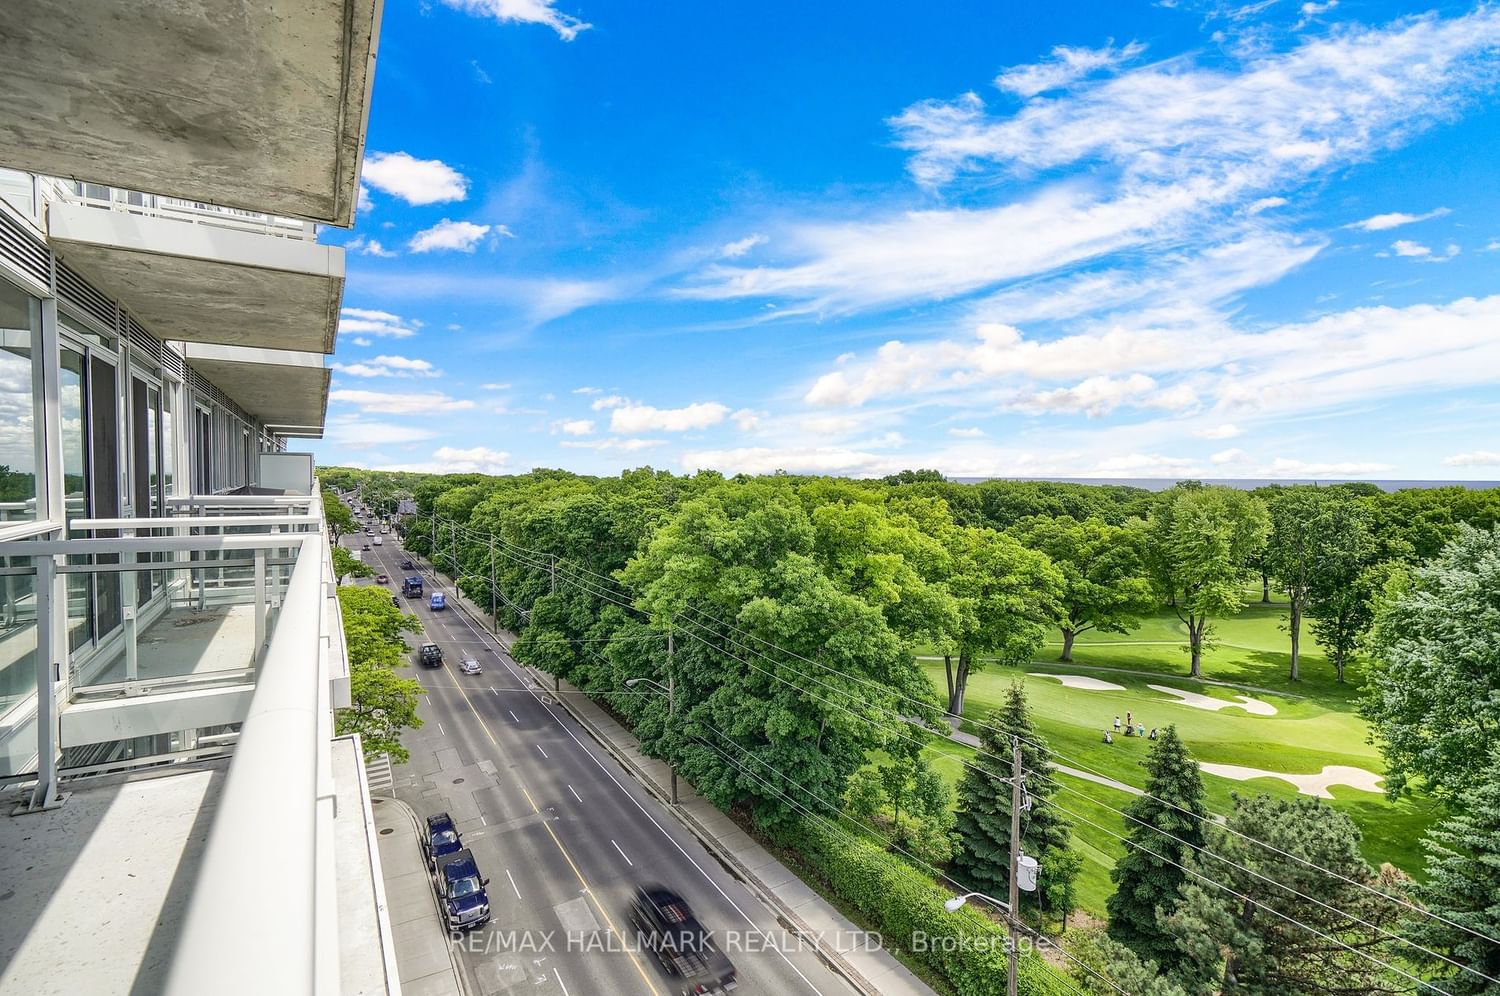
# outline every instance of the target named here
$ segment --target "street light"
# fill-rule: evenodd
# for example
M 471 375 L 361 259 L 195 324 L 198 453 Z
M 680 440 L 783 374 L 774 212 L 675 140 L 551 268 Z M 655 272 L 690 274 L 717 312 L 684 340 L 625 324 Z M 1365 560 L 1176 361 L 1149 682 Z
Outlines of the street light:
M 646 684 L 667 695 L 669 704 L 669 717 L 675 718 L 675 684 L 672 680 L 669 672 L 669 685 L 665 686 L 650 677 L 640 677 L 628 679 L 624 682 L 626 687 L 633 687 L 639 684 Z M 670 764 L 670 782 L 671 802 L 674 806 L 678 804 L 678 790 L 677 775 L 675 764 Z
M 943 907 L 949 912 L 955 912 L 966 904 L 967 900 L 971 898 L 982 899 L 1008 913 L 1010 912 L 1009 904 L 983 893 L 977 892 L 970 892 L 965 894 L 956 896 L 946 901 Z

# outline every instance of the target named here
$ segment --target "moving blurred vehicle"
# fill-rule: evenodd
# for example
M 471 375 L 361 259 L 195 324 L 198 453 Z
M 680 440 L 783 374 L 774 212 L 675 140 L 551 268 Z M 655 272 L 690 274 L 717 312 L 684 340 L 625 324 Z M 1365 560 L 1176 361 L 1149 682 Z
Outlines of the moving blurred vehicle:
M 694 916 L 686 901 L 663 885 L 649 885 L 636 888 L 629 912 L 629 921 L 637 933 L 637 942 L 641 950 L 650 950 L 673 983 L 673 991 L 684 996 L 727 992 L 737 988 L 737 974 L 732 964 L 713 942 L 711 935 Z
M 461 673 L 468 675 L 477 675 L 482 673 L 482 668 L 480 664 L 475 658 L 465 656 L 460 662 L 459 667 Z

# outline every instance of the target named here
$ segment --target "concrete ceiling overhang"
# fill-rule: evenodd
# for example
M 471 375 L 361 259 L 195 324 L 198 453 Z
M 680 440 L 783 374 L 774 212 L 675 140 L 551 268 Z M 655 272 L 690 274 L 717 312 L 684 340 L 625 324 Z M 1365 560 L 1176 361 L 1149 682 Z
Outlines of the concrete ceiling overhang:
M 102 3 L 73 0 L 26 0 L 5 6 L 0 35 L 0 163 L 24 170 L 343 226 L 352 224 L 374 72 L 382 0 L 134 0 Z
M 344 250 L 312 242 L 61 202 L 48 204 L 48 241 L 59 257 L 117 299 L 158 339 L 325 353 L 333 351 L 344 282 Z
M 321 428 L 325 423 L 331 372 L 324 367 L 321 354 L 255 349 L 198 343 L 184 343 L 186 361 L 250 414 L 267 424 L 295 427 L 301 430 L 296 435 L 321 435 Z

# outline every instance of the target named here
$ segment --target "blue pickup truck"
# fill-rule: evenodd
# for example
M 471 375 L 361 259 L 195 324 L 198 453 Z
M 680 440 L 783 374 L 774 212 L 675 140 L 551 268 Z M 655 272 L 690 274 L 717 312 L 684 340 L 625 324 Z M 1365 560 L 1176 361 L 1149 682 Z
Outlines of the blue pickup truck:
M 434 878 L 434 888 L 448 927 L 452 931 L 475 929 L 490 920 L 490 905 L 486 890 L 488 880 L 481 878 L 472 854 L 467 848 L 437 859 L 437 868 Z
M 446 608 L 446 599 L 444 594 L 436 592 L 430 596 L 429 606 L 432 611 L 439 611 Z
M 464 849 L 461 837 L 450 815 L 444 811 L 430 815 L 426 819 L 427 831 L 422 842 L 424 854 L 430 871 L 435 871 L 438 862 L 450 855 Z

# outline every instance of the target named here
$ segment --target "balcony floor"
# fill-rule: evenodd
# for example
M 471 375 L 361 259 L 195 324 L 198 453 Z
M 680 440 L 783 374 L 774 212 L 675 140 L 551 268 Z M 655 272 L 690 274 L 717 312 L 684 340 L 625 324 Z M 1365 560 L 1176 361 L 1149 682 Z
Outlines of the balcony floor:
M 186 608 L 172 608 L 144 629 L 138 639 L 137 680 L 148 681 L 180 677 L 210 677 L 217 672 L 239 672 L 251 666 L 255 632 L 253 606 L 246 604 L 208 607 L 204 612 Z M 127 681 L 124 647 L 105 658 L 91 660 L 81 668 L 83 676 L 74 688 L 75 699 L 94 698 L 107 693 L 103 689 L 95 690 L 90 686 Z
M 43 994 L 122 994 L 162 991 L 201 854 L 214 815 L 227 766 L 221 761 L 151 772 L 71 781 L 64 788 L 72 794 L 61 808 L 43 813 L 0 817 L 0 880 L 6 883 L 5 913 L 0 923 L 0 992 Z M 7 811 L 22 795 L 12 790 L 0 797 Z

